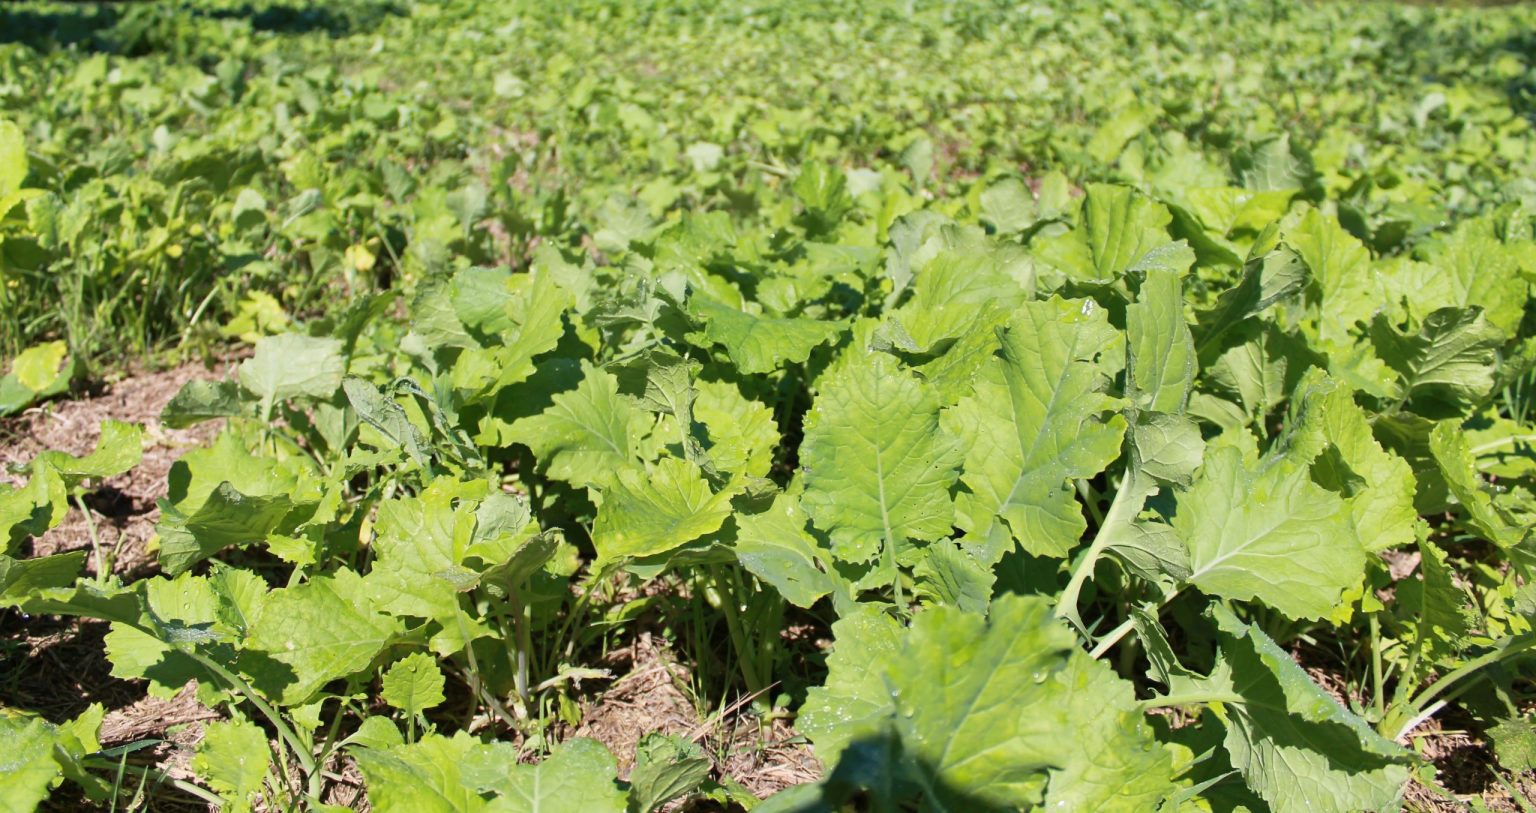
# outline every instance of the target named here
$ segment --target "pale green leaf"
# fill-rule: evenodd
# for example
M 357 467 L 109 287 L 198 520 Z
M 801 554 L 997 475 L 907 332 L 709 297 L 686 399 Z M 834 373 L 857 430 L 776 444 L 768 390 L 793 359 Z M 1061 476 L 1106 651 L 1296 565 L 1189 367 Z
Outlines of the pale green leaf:
M 208 783 L 227 803 L 224 809 L 232 811 L 251 811 L 251 797 L 261 792 L 270 763 L 270 753 L 266 733 L 258 726 L 245 720 L 216 721 L 207 725 L 192 762 L 192 769 L 197 776 Z
M 735 517 L 739 529 L 733 550 L 744 568 L 779 591 L 787 602 L 808 609 L 822 597 L 840 590 L 843 584 L 831 567 L 831 551 L 820 547 L 808 531 L 808 520 L 795 495 L 781 492 L 768 510 L 758 514 L 739 514 Z
M 1366 721 L 1346 710 L 1261 630 L 1222 611 L 1217 613 L 1222 631 L 1220 646 L 1222 657 L 1209 682 L 1213 687 L 1241 698 L 1212 708 L 1225 725 L 1225 745 L 1234 765 L 1254 791 L 1268 802 L 1276 813 L 1298 813 L 1321 810 L 1395 810 L 1408 778 L 1412 754 L 1374 731 Z
M 371 809 L 380 813 L 478 813 L 486 808 L 486 802 L 463 782 L 463 771 L 474 752 L 482 746 L 467 734 L 460 733 L 451 738 L 433 735 L 422 738 L 419 742 L 387 748 L 354 748 L 350 751 L 364 777 Z
M 1181 413 L 1187 404 L 1197 368 L 1193 340 L 1183 310 L 1184 296 L 1180 277 L 1175 271 L 1155 270 L 1147 273 L 1135 301 L 1126 311 L 1128 399 L 1139 409 L 1168 413 Z
M 1460 505 L 1468 524 L 1486 539 L 1507 550 L 1521 544 L 1527 533 L 1527 528 L 1503 509 L 1486 489 L 1468 447 L 1466 435 L 1462 432 L 1458 421 L 1443 421 L 1436 424 L 1429 437 L 1429 450 L 1451 494 Z
M 592 530 L 593 543 L 597 550 L 599 563 L 605 564 L 664 553 L 718 530 L 731 514 L 730 500 L 737 489 L 730 487 L 717 493 L 713 492 L 697 467 L 684 459 L 666 458 L 658 462 L 651 473 L 631 469 L 620 473 L 617 483 L 607 491 Z
M 11 121 L 0 120 L 0 198 L 6 198 L 20 191 L 28 173 L 28 160 L 24 135 L 20 127 Z M 5 212 L 0 212 L 1 217 Z
M 772 372 L 786 364 L 805 362 L 813 349 L 828 342 L 847 328 L 844 324 L 805 318 L 773 318 L 744 312 L 698 293 L 689 298 L 688 309 L 693 318 L 704 321 L 703 335 L 709 341 L 723 346 L 730 358 L 742 372 L 751 374 Z
M 952 606 L 972 612 L 984 613 L 990 600 L 995 576 L 973 556 L 950 540 L 942 540 L 926 547 L 923 551 L 923 558 L 913 569 L 917 594 L 928 602 Z
M 636 760 L 629 777 L 631 813 L 652 813 L 670 801 L 699 789 L 708 779 L 713 766 L 700 747 L 682 736 L 653 732 L 642 737 L 636 747 Z
M 239 366 L 238 376 L 240 383 L 267 406 L 290 398 L 303 397 L 327 399 L 340 387 L 345 370 L 341 340 L 313 337 L 295 333 L 288 333 L 264 338 L 257 342 L 254 355 Z
M 40 393 L 51 386 L 64 369 L 64 361 L 68 351 L 66 343 L 62 341 L 53 341 L 32 346 L 21 352 L 13 361 L 12 371 L 22 385 L 36 393 Z
M 852 562 L 874 559 L 884 545 L 894 549 L 909 540 L 933 540 L 949 534 L 954 512 L 948 489 L 957 476 L 958 448 L 939 428 L 938 404 L 932 392 L 888 354 L 853 347 L 818 383 L 818 392 L 804 423 L 804 439 L 799 450 L 806 490 L 801 503 L 818 528 L 830 533 L 837 555 Z
M 1118 457 L 1125 426 L 1124 419 L 1112 413 L 1120 403 L 1105 392 L 1115 371 L 1109 360 L 1121 335 L 1108 324 L 1107 314 L 1090 300 L 1054 300 L 1024 303 L 1000 332 L 1003 353 L 981 370 L 973 394 L 943 414 L 942 426 L 959 439 L 966 458 L 961 481 L 967 488 L 957 497 L 958 523 L 984 551 L 983 559 L 993 563 L 1011 547 L 1010 538 L 1034 555 L 1064 556 L 1087 529 L 1071 481 L 1094 476 Z
M 1180 495 L 1172 524 L 1189 549 L 1191 570 L 1189 581 L 1206 593 L 1230 599 L 1262 601 L 1292 618 L 1322 618 L 1333 611 L 1345 589 L 1354 586 L 1364 573 L 1366 557 L 1354 532 L 1348 503 L 1312 482 L 1305 465 L 1282 457 L 1247 465 L 1240 450 L 1230 445 L 1208 450 L 1204 468 L 1192 487 Z
M 500 755 L 488 748 L 480 753 L 493 755 L 490 760 L 472 758 L 465 770 L 465 779 L 483 790 L 493 790 L 500 794 L 486 809 L 495 813 L 625 813 L 628 793 L 617 783 L 617 764 L 611 753 L 599 742 L 586 738 L 574 738 L 563 743 L 548 757 L 536 765 L 521 765 L 494 758 Z
M 618 381 L 612 374 L 583 363 L 583 380 L 576 389 L 555 395 L 551 406 L 541 414 L 516 421 L 510 428 L 511 439 L 525 444 L 532 450 L 549 476 L 578 486 L 605 485 L 613 482 L 618 472 L 637 467 L 640 444 L 646 428 L 645 415 L 618 393 Z
M 1083 201 L 1078 227 L 1053 241 L 1046 258 L 1072 278 L 1092 282 L 1112 282 L 1151 252 L 1172 242 L 1166 230 L 1172 218 L 1166 207 L 1128 187 L 1103 184 L 1089 184 Z
M 380 695 L 384 702 L 411 715 L 419 714 L 444 702 L 445 679 L 434 658 L 423 652 L 414 652 L 391 665 L 382 677 Z
M 1370 335 L 1379 357 L 1401 377 L 1408 396 L 1408 406 L 1426 417 L 1439 418 L 1461 415 L 1488 396 L 1494 386 L 1498 352 L 1505 341 L 1505 334 L 1487 321 L 1479 309 L 1440 308 L 1425 318 L 1417 334 L 1402 334 L 1381 314 L 1372 323 Z
M 834 767 L 845 749 L 856 740 L 880 735 L 886 730 L 893 707 L 881 665 L 895 662 L 902 645 L 903 627 L 889 615 L 870 605 L 855 605 L 856 609 L 832 624 L 833 647 L 827 658 L 828 677 L 823 685 L 810 688 L 796 721 L 796 729 L 813 741 L 816 756 L 826 765 Z
M 56 734 L 54 727 L 42 719 L 16 716 L 0 708 L 0 813 L 31 813 L 49 795 L 51 784 L 61 774 L 61 769 L 54 757 Z
M 399 623 L 379 613 L 369 597 L 361 576 L 345 568 L 329 576 L 320 576 L 300 585 L 273 591 L 252 627 L 240 665 L 260 691 L 285 704 L 298 705 L 310 699 L 325 683 L 363 671 L 401 630 Z

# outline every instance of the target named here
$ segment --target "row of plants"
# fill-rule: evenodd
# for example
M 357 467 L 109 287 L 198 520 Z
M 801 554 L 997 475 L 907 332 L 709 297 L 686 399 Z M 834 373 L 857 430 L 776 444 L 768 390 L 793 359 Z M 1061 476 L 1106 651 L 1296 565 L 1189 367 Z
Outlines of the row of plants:
M 228 808 L 327 809 L 342 764 L 358 766 L 373 810 L 652 810 L 684 797 L 760 810 L 1386 810 L 1442 789 L 1418 735 L 1452 710 L 1489 738 L 1511 792 L 1532 767 L 1532 445 L 1530 284 L 1536 279 L 1520 35 L 1525 13 L 1338 6 L 1115 4 L 1107 13 L 1052 6 L 835 10 L 805 1 L 780 10 L 580 4 L 559 15 L 537 7 L 422 3 L 381 11 L 371 29 L 304 31 L 191 9 L 145 24 L 131 49 L 106 38 L 136 20 L 130 10 L 96 34 L 112 56 L 15 44 L 23 65 L 148 75 L 160 65 L 261 53 L 292 99 L 233 69 L 255 101 L 209 103 L 207 117 L 287 116 L 179 139 L 167 152 L 209 150 L 222 139 L 282 160 L 201 198 L 215 209 L 184 222 L 259 255 L 282 287 L 214 273 L 237 297 L 207 315 L 254 348 L 227 378 L 187 384 L 161 416 L 169 428 L 222 420 L 216 440 L 181 457 L 166 482 L 152 576 L 125 582 L 105 545 L 43 557 L 28 551 L 99 483 L 134 467 L 146 440 L 140 427 L 108 422 L 93 455 L 41 454 L 0 489 L 0 600 L 15 616 L 63 615 L 106 622 L 113 674 L 169 698 L 195 679 L 198 700 L 225 715 L 206 729 L 187 781 L 100 743 L 101 706 L 69 720 L 0 715 L 3 796 L 26 810 L 63 782 L 107 807 L 136 776 Z M 658 625 L 697 669 L 700 693 L 766 721 L 791 717 L 825 767 L 824 778 L 758 802 L 686 737 L 653 735 L 619 762 L 601 743 L 570 737 L 603 653 L 644 621 Z M 75 206 L 78 244 L 111 253 L 98 174 L 57 172 L 46 117 L 24 104 L 0 131 L 0 194 L 7 259 Z M 91 353 L 57 324 L 25 336 L 0 392 L 19 408 L 65 390 Z M 436 118 L 377 103 L 423 75 L 445 89 Z M 486 178 L 474 168 L 516 134 L 527 147 Z M 11 315 L 46 297 L 42 276 L 20 276 Z M 117 181 L 182 188 L 131 160 Z M 785 635 L 795 625 L 831 638 L 825 653 Z M 132 109 L 138 94 L 97 103 L 103 122 Z M 210 273 L 226 250 L 207 243 L 189 267 Z M 1265 59 L 1234 58 L 1263 31 Z M 433 142 L 434 161 L 389 163 Z M 809 69 L 838 57 L 844 83 Z M 390 36 L 379 60 L 345 61 Z M 102 86 L 45 102 L 84 105 Z M 209 183 L 217 160 L 185 180 Z

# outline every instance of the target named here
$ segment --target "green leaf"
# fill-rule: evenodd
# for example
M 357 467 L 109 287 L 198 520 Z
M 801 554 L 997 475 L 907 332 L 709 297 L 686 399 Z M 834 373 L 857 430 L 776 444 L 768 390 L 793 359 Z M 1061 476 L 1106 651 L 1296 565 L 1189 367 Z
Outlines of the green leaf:
M 813 741 L 816 755 L 826 766 L 835 766 L 846 748 L 857 740 L 878 736 L 887 730 L 892 704 L 881 665 L 895 662 L 902 645 L 903 627 L 890 616 L 872 605 L 860 604 L 833 624 L 833 648 L 827 659 L 828 676 L 824 685 L 810 688 L 796 721 L 796 729 Z
M 345 568 L 329 576 L 319 576 L 301 585 L 272 591 L 251 628 L 247 648 L 240 661 L 241 670 L 252 676 L 255 687 L 285 705 L 301 705 L 329 681 L 364 671 L 401 630 L 399 623 L 381 614 L 369 598 L 361 576 Z
M 967 531 L 986 562 L 995 562 L 1011 548 L 1011 538 L 1033 555 L 1064 556 L 1087 529 L 1071 483 L 1073 479 L 1093 477 L 1118 457 L 1125 426 L 1124 419 L 1112 413 L 1120 403 L 1105 392 L 1115 371 L 1110 360 L 1121 337 L 1108 323 L 1107 314 L 1090 300 L 1053 300 L 1024 303 L 1000 332 L 1002 354 L 984 366 L 971 395 L 943 414 L 942 426 L 959 439 L 966 463 L 961 479 L 966 488 L 957 498 L 958 525 Z
M 53 726 L 41 719 L 14 716 L 6 710 L 0 709 L 0 754 L 4 754 L 3 761 L 4 771 L 0 771 L 0 813 L 30 813 L 49 796 L 51 785 L 61 772 L 61 767 L 53 756 L 57 733 Z
M 448 478 L 438 478 L 418 496 L 385 501 L 379 505 L 374 544 L 376 558 L 371 572 L 365 577 L 369 592 L 380 609 L 394 615 L 450 620 L 459 610 L 459 588 L 475 584 L 478 576 L 463 564 L 473 537 L 477 518 L 470 505 L 455 506 L 455 501 L 470 494 L 484 495 L 484 483 L 463 484 Z
M 1496 502 L 1484 486 L 1458 421 L 1444 421 L 1435 425 L 1429 436 L 1429 449 L 1435 463 L 1443 477 L 1450 493 L 1460 505 L 1468 525 L 1485 538 L 1502 548 L 1511 549 L 1523 542 L 1527 532 L 1525 524 L 1512 517 Z
M 1536 722 L 1524 717 L 1514 717 L 1501 720 L 1486 731 L 1492 742 L 1499 764 L 1507 770 L 1514 772 L 1531 771 L 1536 770 Z
M 924 549 L 922 560 L 913 568 L 917 594 L 929 602 L 953 606 L 971 612 L 984 613 L 991 597 L 996 576 L 951 540 L 942 540 Z
M 11 121 L 0 120 L 0 199 L 8 197 L 20 191 L 28 173 L 28 160 L 24 135 L 20 127 Z M 6 212 L 0 211 L 1 218 Z
M 371 809 L 380 813 L 477 813 L 487 808 L 486 802 L 462 781 L 466 766 L 482 746 L 462 731 L 452 738 L 433 735 L 424 737 L 417 743 L 386 748 L 354 748 L 350 751 L 364 777 Z
M 1520 261 L 1516 253 L 1496 238 L 1486 220 L 1477 220 L 1461 224 L 1432 263 L 1443 279 L 1451 283 L 1452 300 L 1441 304 L 1465 308 L 1474 307 L 1482 310 L 1490 325 L 1506 334 L 1514 334 L 1520 325 L 1529 291 L 1528 283 L 1520 276 Z
M 423 652 L 415 652 L 394 663 L 382 676 L 381 696 L 386 703 L 411 715 L 416 715 L 444 703 L 445 680 L 434 658 Z
M 564 742 L 546 759 L 535 765 L 520 765 L 505 758 L 500 750 L 487 747 L 472 755 L 465 769 L 465 780 L 480 790 L 495 790 L 499 795 L 486 810 L 496 813 L 625 813 L 627 792 L 618 785 L 616 761 L 606 747 L 592 739 L 576 738 Z
M 245 720 L 216 721 L 207 725 L 192 762 L 192 770 L 215 790 L 226 803 L 225 809 L 233 811 L 249 811 L 251 797 L 262 792 L 270 761 L 270 753 L 266 733 L 258 726 Z
M 780 432 L 771 409 L 761 402 L 744 397 L 736 385 L 722 381 L 698 381 L 696 388 L 696 398 L 693 404 L 693 414 L 696 421 L 704 427 L 706 436 L 705 442 L 710 461 L 720 471 L 755 477 L 766 476 L 772 464 L 774 449 L 780 440 Z
M 954 442 L 940 431 L 937 402 L 932 392 L 887 354 L 850 348 L 843 360 L 818 381 L 818 393 L 805 420 L 800 456 L 806 481 L 802 504 L 817 526 L 830 534 L 839 557 L 856 562 L 871 560 L 886 546 L 890 551 L 910 540 L 933 540 L 949 534 L 954 510 L 948 490 L 955 479 L 959 458 Z
M 664 457 L 649 474 L 637 469 L 620 472 L 617 483 L 605 492 L 603 502 L 592 530 L 593 543 L 597 550 L 599 566 L 664 553 L 718 530 L 731 514 L 730 500 L 740 488 L 734 484 L 717 493 L 713 492 L 697 466 L 685 460 Z
M 326 400 L 340 387 L 345 370 L 341 340 L 311 337 L 296 332 L 263 338 L 257 342 L 254 355 L 239 366 L 238 376 L 240 383 L 270 409 L 270 405 L 290 398 L 303 397 Z
M 1285 243 L 1296 251 L 1311 273 L 1313 294 L 1319 303 L 1320 320 L 1319 337 L 1325 342 L 1352 344 L 1357 323 L 1368 323 L 1377 309 L 1388 304 L 1372 290 L 1373 275 L 1369 251 L 1334 219 L 1313 208 L 1296 225 L 1285 232 Z
M 1048 809 L 1146 810 L 1171 787 L 1171 759 L 1153 744 L 1151 733 L 1140 717 L 1131 687 L 1075 648 L 1072 634 L 1051 618 L 1048 601 L 1009 595 L 998 600 L 989 619 L 952 608 L 935 607 L 917 618 L 898 664 L 890 664 L 888 675 L 904 750 L 925 778 L 919 780 L 942 804 L 964 806 L 971 800 L 1019 806 L 1043 802 Z M 1059 731 L 1075 728 L 1074 737 L 1063 743 Z
M 1184 316 L 1182 281 L 1175 271 L 1158 269 L 1148 272 L 1135 301 L 1126 311 L 1127 335 L 1128 398 L 1137 409 L 1167 413 L 1182 413 L 1187 403 L 1197 369 L 1193 340 Z
M 49 388 L 64 370 L 64 362 L 68 349 L 64 341 L 53 341 L 32 346 L 21 352 L 13 361 L 12 372 L 23 386 L 35 393 L 39 393 Z
M 642 737 L 636 748 L 636 761 L 629 777 L 630 790 L 629 813 L 652 813 L 670 801 L 698 790 L 708 779 L 713 766 L 697 745 L 680 736 L 653 732 Z
M 511 439 L 525 444 L 532 450 L 550 477 L 568 482 L 578 487 L 611 484 L 619 472 L 638 466 L 640 442 L 645 432 L 646 416 L 619 394 L 617 379 L 611 374 L 583 362 L 583 379 L 576 389 L 555 395 L 551 406 L 539 415 L 518 420 L 510 428 Z
M 243 415 L 247 412 L 246 406 L 247 402 L 241 388 L 236 382 L 228 380 L 213 381 L 194 379 L 183 386 L 161 412 L 160 420 L 167 428 L 180 429 L 214 419 Z
M 109 419 L 102 422 L 96 448 L 87 456 L 76 458 L 60 452 L 51 451 L 40 454 L 34 464 L 34 469 L 44 463 L 59 474 L 71 487 L 85 480 L 109 478 L 125 473 L 138 464 L 142 457 L 144 433 L 138 425 Z
M 1409 407 L 1426 417 L 1441 418 L 1464 414 L 1487 397 L 1494 386 L 1498 351 L 1505 342 L 1504 334 L 1490 323 L 1479 309 L 1440 308 L 1426 317 L 1417 335 L 1400 333 L 1380 313 L 1373 320 L 1370 333 L 1376 352 L 1384 362 L 1401 376 Z
M 224 482 L 217 487 L 196 510 L 186 515 L 169 504 L 162 504 L 162 517 L 155 527 L 161 538 L 159 558 L 162 567 L 169 574 L 181 573 L 200 561 L 226 548 L 264 542 L 267 536 L 277 530 L 296 505 L 284 495 L 254 496 L 242 494 L 230 483 Z
M 394 448 L 402 449 L 411 460 L 424 467 L 430 464 L 430 454 L 427 441 L 420 430 L 410 420 L 405 410 L 399 403 L 388 397 L 372 384 L 359 378 L 347 377 L 342 380 L 342 388 L 348 401 L 357 413 L 360 420 L 377 430 L 380 436 Z
M 808 530 L 808 519 L 800 506 L 798 497 L 789 493 L 779 493 L 768 510 L 756 515 L 737 514 L 738 531 L 733 550 L 741 564 L 761 580 L 773 586 L 789 603 L 808 609 L 822 597 L 846 589 L 845 584 L 835 573 L 831 560 L 831 552 L 820 546 Z
M 688 309 L 691 316 L 704 322 L 703 335 L 706 341 L 721 345 L 741 372 L 752 374 L 770 373 L 789 363 L 804 363 L 815 348 L 830 341 L 847 329 L 845 324 L 805 318 L 773 318 L 747 313 L 716 301 L 702 294 L 695 294 L 689 298 Z
M 1078 228 L 1049 243 L 1045 250 L 1047 259 L 1073 279 L 1094 282 L 1112 282 L 1156 250 L 1173 243 L 1166 229 L 1173 218 L 1166 207 L 1128 187 L 1103 184 L 1088 184 L 1082 206 Z
M 82 570 L 87 555 L 84 551 L 27 559 L 16 559 L 6 555 L 0 555 L 0 598 L 7 602 L 18 601 L 40 590 L 66 587 L 73 583 Z
M 1399 580 L 1396 585 L 1397 604 L 1406 616 L 1403 620 L 1413 629 L 1413 635 L 1406 638 L 1427 662 L 1436 663 L 1462 649 L 1471 630 L 1468 617 L 1472 614 L 1466 594 L 1456 584 L 1445 552 L 1431 541 L 1421 538 L 1418 545 L 1420 578 Z
M 1331 613 L 1345 590 L 1355 585 L 1364 573 L 1366 557 L 1353 529 L 1348 503 L 1313 483 L 1305 466 L 1287 458 L 1272 458 L 1250 466 L 1236 447 L 1224 446 L 1208 450 L 1204 469 L 1191 488 L 1179 495 L 1172 526 L 1188 547 L 1192 572 L 1188 581 L 1209 594 L 1237 600 L 1258 599 L 1292 618 L 1322 618 Z
M 139 584 L 147 612 L 146 617 L 114 621 L 104 643 L 116 678 L 148 680 L 150 695 L 166 698 L 174 697 L 190 679 L 217 686 L 219 682 L 202 664 L 179 648 L 178 643 L 169 639 L 175 634 L 187 639 L 193 646 L 233 641 L 239 633 L 220 622 L 221 598 L 207 578 L 183 574 L 173 579 L 157 578 Z
M 1218 610 L 1221 658 L 1209 681 L 1215 690 L 1241 698 L 1211 706 L 1226 728 L 1224 743 L 1233 763 L 1253 791 L 1270 803 L 1275 813 L 1327 810 L 1395 810 L 1407 781 L 1412 754 L 1376 733 L 1364 720 L 1349 712 L 1307 676 L 1305 671 L 1257 627 L 1241 623 L 1228 612 Z
M 1292 452 L 1310 461 L 1314 481 L 1348 500 L 1356 533 L 1366 550 L 1373 553 L 1414 541 L 1414 525 L 1418 518 L 1413 502 L 1416 484 L 1411 467 L 1405 460 L 1384 450 L 1375 438 L 1367 415 L 1355 402 L 1353 393 L 1314 368 L 1301 379 L 1292 395 L 1286 442 L 1294 447 Z
M 825 163 L 812 161 L 803 165 L 792 186 L 794 194 L 815 217 L 821 227 L 826 228 L 838 222 L 854 204 L 847 191 L 846 179 L 841 171 Z
M 1170 752 L 1157 745 L 1139 710 L 1132 686 L 1076 648 L 1074 635 L 1052 617 L 1049 600 L 1006 594 L 994 601 L 990 618 L 951 607 L 933 607 L 918 615 L 904 636 L 878 615 L 855 616 L 864 621 L 834 625 L 835 645 L 826 689 L 812 691 L 802 715 L 802 730 L 813 739 L 823 760 L 834 766 L 852 759 L 901 760 L 885 771 L 896 778 L 896 799 L 875 800 L 887 805 L 920 790 L 925 809 L 954 811 L 987 808 L 1134 811 L 1153 809 L 1173 791 L 1173 761 Z M 849 750 L 847 744 L 877 738 L 883 729 L 900 744 L 879 754 Z
M 1198 314 L 1195 333 L 1196 347 L 1202 366 L 1208 366 L 1227 346 L 1226 337 L 1233 330 L 1249 324 L 1249 319 L 1263 313 L 1278 303 L 1294 298 L 1303 291 L 1309 280 L 1307 265 L 1296 252 L 1286 246 L 1248 258 L 1238 284 L 1220 292 L 1214 305 Z

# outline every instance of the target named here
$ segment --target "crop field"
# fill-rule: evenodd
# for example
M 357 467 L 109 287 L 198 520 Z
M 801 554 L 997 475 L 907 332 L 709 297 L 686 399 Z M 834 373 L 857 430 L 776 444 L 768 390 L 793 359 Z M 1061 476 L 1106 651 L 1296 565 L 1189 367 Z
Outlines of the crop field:
M 1276 0 L 790 0 L 778 4 L 709 0 L 171 0 L 100 3 L 0 2 L 0 810 L 461 813 L 1165 811 L 1536 811 L 1536 8 Z

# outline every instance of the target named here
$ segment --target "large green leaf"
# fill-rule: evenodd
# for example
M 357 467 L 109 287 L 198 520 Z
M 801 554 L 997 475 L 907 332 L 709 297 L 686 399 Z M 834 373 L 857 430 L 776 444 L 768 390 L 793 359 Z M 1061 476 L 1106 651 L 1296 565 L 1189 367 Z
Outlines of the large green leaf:
M 717 531 L 731 514 L 730 500 L 739 487 L 734 484 L 718 492 L 713 491 L 696 466 L 688 461 L 675 458 L 663 458 L 649 474 L 636 469 L 620 472 L 618 482 L 604 493 L 604 500 L 592 530 L 593 541 L 601 564 L 665 553 L 698 538 Z
M 708 341 L 720 344 L 743 373 L 769 373 L 787 364 L 805 362 L 813 349 L 831 340 L 847 328 L 844 324 L 804 318 L 773 318 L 744 312 L 708 298 L 697 293 L 687 302 L 690 314 L 704 322 L 703 334 Z
M 737 514 L 738 532 L 733 549 L 740 563 L 761 580 L 773 586 L 789 603 L 808 609 L 822 597 L 842 589 L 844 583 L 833 571 L 831 551 L 818 544 L 808 530 L 808 520 L 795 494 L 779 493 L 768 511 L 753 515 Z
M 1219 612 L 1221 658 L 1207 685 L 1213 691 L 1234 697 L 1212 707 L 1226 729 L 1224 743 L 1233 763 L 1253 790 L 1270 804 L 1275 813 L 1396 809 L 1408 779 L 1413 754 L 1376 733 L 1364 720 L 1344 708 L 1308 676 L 1298 664 L 1257 627 L 1241 623 L 1229 613 Z
M 618 472 L 637 466 L 641 439 L 645 431 L 645 415 L 634 407 L 627 398 L 619 394 L 617 380 L 612 374 L 584 364 L 582 381 L 577 388 L 554 396 L 552 405 L 541 414 L 516 421 L 510 429 L 511 438 L 529 446 L 550 476 L 578 486 L 605 485 L 614 482 Z
M 948 490 L 956 476 L 959 449 L 939 427 L 938 405 L 933 394 L 890 355 L 854 347 L 819 383 L 817 396 L 805 420 L 800 456 L 805 478 L 804 508 L 817 526 L 830 534 L 839 557 L 852 561 L 867 561 L 910 540 L 934 540 L 949 533 L 954 511 Z
M 1321 618 L 1332 612 L 1344 590 L 1355 585 L 1364 573 L 1366 556 L 1354 532 L 1349 503 L 1312 482 L 1306 465 L 1283 457 L 1245 463 L 1242 452 L 1230 445 L 1208 450 L 1203 471 L 1190 488 L 1180 495 L 1172 526 L 1188 547 L 1192 571 L 1188 581 L 1206 593 L 1230 599 L 1258 599 L 1293 618 Z
M 852 752 L 849 745 L 894 736 L 900 747 L 884 750 L 885 758 L 901 761 L 885 772 L 897 778 L 895 792 L 900 797 L 920 790 L 926 811 L 1030 808 L 1135 811 L 1152 809 L 1173 791 L 1173 756 L 1155 742 L 1135 700 L 1132 687 L 1076 648 L 1074 635 L 1052 618 L 1048 600 L 1006 594 L 993 604 L 990 617 L 950 607 L 935 607 L 919 615 L 905 634 L 875 614 L 844 620 L 835 627 L 837 642 L 826 689 L 813 692 L 802 715 L 802 729 L 812 738 L 824 760 L 838 754 L 841 762 L 871 757 L 871 751 Z
M 0 763 L 5 769 L 0 775 L 0 810 L 4 813 L 31 813 L 49 794 L 52 783 L 61 774 L 61 768 L 54 758 L 55 728 L 42 719 L 14 716 L 4 710 L 0 710 L 0 752 L 5 755 Z
M 419 742 L 386 748 L 355 748 L 350 751 L 364 777 L 371 808 L 382 813 L 476 813 L 486 809 L 486 802 L 463 781 L 463 773 L 479 744 L 466 734 L 460 733 L 451 738 L 434 735 L 422 738 Z
M 255 687 L 283 704 L 296 705 L 306 702 L 326 683 L 365 670 L 402 629 L 398 622 L 380 613 L 368 596 L 362 577 L 346 569 L 296 586 L 272 591 L 252 626 L 240 664 L 242 671 L 252 676 Z
M 1073 278 L 1093 282 L 1109 282 L 1116 279 L 1153 252 L 1173 242 L 1166 229 L 1172 218 L 1167 208 L 1128 187 L 1100 184 L 1089 184 L 1083 200 L 1078 227 L 1050 243 L 1046 258 Z
M 515 753 L 497 745 L 483 746 L 469 754 L 464 767 L 464 783 L 469 787 L 498 794 L 486 809 L 498 813 L 623 813 L 627 808 L 627 792 L 617 783 L 617 765 L 613 755 L 599 742 L 586 738 L 574 738 L 563 743 L 548 757 L 534 765 L 517 765 Z
M 996 561 L 1010 548 L 1012 538 L 1033 555 L 1065 556 L 1087 529 L 1071 481 L 1096 475 L 1118 456 L 1125 427 L 1124 419 L 1113 413 L 1119 402 L 1105 392 L 1115 370 L 1110 360 L 1122 336 L 1108 324 L 1107 314 L 1090 300 L 1053 300 L 1024 303 L 1000 332 L 1002 354 L 982 369 L 972 394 L 944 414 L 942 426 L 960 439 L 965 454 L 964 489 L 957 499 L 957 524 L 968 531 L 985 560 Z
M 1376 352 L 1387 365 L 1400 375 L 1410 407 L 1429 418 L 1441 418 L 1462 414 L 1488 396 L 1494 385 L 1498 350 L 1505 343 L 1505 335 L 1488 321 L 1480 310 L 1473 308 L 1460 309 L 1447 307 L 1436 310 L 1425 318 L 1416 335 L 1399 332 L 1383 315 L 1376 315 L 1370 333 Z
M 266 337 L 257 343 L 255 354 L 240 365 L 238 374 L 240 383 L 270 409 L 270 405 L 280 401 L 301 396 L 319 399 L 329 398 L 340 386 L 345 370 L 341 341 L 329 338 L 318 338 L 295 333 Z

